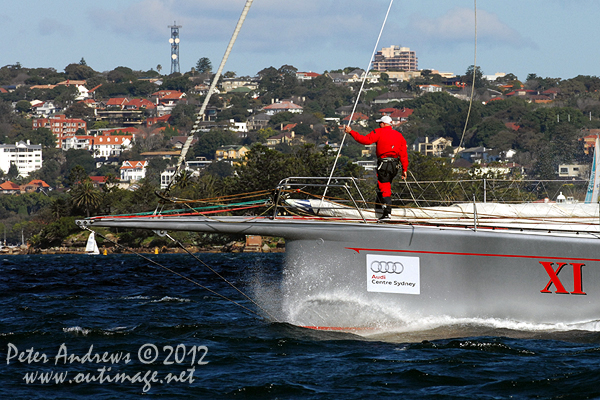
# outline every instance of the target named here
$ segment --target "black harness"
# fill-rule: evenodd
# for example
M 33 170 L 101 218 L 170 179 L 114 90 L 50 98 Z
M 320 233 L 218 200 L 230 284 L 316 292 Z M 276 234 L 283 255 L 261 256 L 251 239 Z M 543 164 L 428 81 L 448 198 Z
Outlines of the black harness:
M 399 158 L 395 157 L 383 157 L 377 159 L 377 173 L 378 181 L 382 183 L 392 182 L 393 178 L 397 175 L 400 167 L 400 162 Z

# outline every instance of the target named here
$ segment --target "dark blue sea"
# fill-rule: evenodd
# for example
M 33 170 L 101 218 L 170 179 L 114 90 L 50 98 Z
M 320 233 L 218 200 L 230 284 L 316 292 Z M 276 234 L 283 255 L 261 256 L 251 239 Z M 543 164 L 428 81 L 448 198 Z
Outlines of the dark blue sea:
M 118 399 L 141 398 L 180 399 L 381 399 L 577 399 L 600 398 L 600 332 L 521 329 L 517 326 L 499 327 L 489 324 L 452 324 L 421 332 L 368 335 L 311 330 L 263 318 L 261 309 L 188 254 L 148 255 L 161 266 L 133 255 L 86 256 L 78 255 L 0 256 L 0 399 Z M 257 284 L 275 287 L 284 267 L 284 254 L 197 254 L 200 259 L 242 292 L 253 293 Z

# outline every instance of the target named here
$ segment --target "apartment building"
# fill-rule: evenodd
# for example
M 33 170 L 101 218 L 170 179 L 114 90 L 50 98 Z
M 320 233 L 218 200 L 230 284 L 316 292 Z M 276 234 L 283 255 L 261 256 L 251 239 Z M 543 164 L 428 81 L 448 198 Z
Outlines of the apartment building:
M 19 175 L 24 177 L 33 172 L 42 168 L 42 145 L 31 145 L 29 139 L 26 143 L 21 141 L 13 145 L 11 144 L 0 144 L 0 169 L 6 174 L 9 170 L 13 163 L 18 169 Z
M 57 142 L 56 147 L 60 148 L 62 144 L 62 140 L 64 136 L 74 136 L 79 129 L 82 129 L 85 133 L 87 130 L 86 122 L 84 120 L 75 118 L 68 118 L 63 114 L 56 115 L 45 118 L 39 118 L 33 119 L 33 129 L 44 128 L 50 129 L 55 136 Z
M 390 47 L 384 48 L 376 53 L 372 66 L 372 68 L 378 71 L 386 71 L 390 70 L 401 71 L 418 71 L 418 60 L 415 51 L 411 51 L 409 47 L 401 47 L 393 45 Z

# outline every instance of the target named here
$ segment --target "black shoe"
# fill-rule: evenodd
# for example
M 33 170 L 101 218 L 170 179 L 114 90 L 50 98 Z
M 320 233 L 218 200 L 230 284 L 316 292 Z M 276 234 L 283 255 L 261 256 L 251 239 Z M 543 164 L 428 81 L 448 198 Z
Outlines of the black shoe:
M 391 220 L 391 208 L 388 206 L 384 206 L 383 209 L 381 217 L 378 219 L 379 221 L 386 220 Z

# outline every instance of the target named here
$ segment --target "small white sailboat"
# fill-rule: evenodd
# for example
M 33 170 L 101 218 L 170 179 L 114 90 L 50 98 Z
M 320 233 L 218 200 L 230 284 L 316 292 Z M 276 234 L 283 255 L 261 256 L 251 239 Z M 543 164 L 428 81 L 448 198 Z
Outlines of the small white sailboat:
M 98 255 L 100 254 L 99 249 L 97 243 L 95 239 L 95 233 L 91 232 L 89 236 L 86 244 L 85 253 L 91 255 Z

